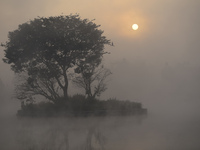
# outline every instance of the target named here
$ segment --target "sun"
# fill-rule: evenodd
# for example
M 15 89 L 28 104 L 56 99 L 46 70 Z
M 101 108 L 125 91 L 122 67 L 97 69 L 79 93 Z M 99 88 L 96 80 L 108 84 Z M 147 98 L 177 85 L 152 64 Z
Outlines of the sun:
M 132 27 L 133 30 L 138 30 L 138 26 L 139 27 L 137 24 L 133 24 Z

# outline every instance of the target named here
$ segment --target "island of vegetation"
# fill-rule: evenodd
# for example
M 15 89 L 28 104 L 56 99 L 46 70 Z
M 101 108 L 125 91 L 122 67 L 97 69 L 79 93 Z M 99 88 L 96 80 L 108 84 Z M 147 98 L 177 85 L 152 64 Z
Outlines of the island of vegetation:
M 79 15 L 75 15 L 48 17 L 39 17 L 25 23 L 19 25 L 17 29 L 9 33 L 7 42 L 1 45 L 5 50 L 5 55 L 4 62 L 11 65 L 11 69 L 15 72 L 18 81 L 16 85 L 16 98 L 21 101 L 21 108 L 17 113 L 18 116 L 36 117 L 69 116 L 96 116 L 119 115 L 147 115 L 147 110 L 143 108 L 141 103 L 117 100 L 118 99 L 99 100 L 98 98 L 107 88 L 107 77 L 111 75 L 110 70 L 104 67 L 102 59 L 105 54 L 109 54 L 105 50 L 105 45 L 113 46 L 113 43 L 104 36 L 103 35 L 103 31 L 99 29 L 100 25 L 96 25 L 94 22 L 87 19 L 81 19 Z M 71 96 L 68 94 L 69 82 L 71 82 L 79 88 L 84 89 L 86 95 L 78 94 Z M 47 100 L 40 102 L 37 101 L 43 98 Z

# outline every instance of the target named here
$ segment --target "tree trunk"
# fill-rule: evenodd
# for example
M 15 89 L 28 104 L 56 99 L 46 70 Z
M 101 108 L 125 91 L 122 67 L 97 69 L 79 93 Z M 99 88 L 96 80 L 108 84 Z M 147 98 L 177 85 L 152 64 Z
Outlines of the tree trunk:
M 68 79 L 66 71 L 64 71 L 63 75 L 64 73 L 64 80 L 65 84 L 63 88 L 64 100 L 68 100 Z
M 67 86 L 66 85 L 63 89 L 64 99 L 67 100 L 68 98 L 68 83 Z

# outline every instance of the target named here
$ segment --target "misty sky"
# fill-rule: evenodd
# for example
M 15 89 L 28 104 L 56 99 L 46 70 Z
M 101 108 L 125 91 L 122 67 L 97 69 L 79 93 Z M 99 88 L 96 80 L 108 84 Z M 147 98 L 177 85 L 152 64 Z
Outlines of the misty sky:
M 200 90 L 200 35 L 200 20 L 199 16 L 200 12 L 200 0 L 107 0 L 36 0 L 32 1 L 26 0 L 0 0 L 0 42 L 5 42 L 7 39 L 8 32 L 17 29 L 18 25 L 40 16 L 45 17 L 60 15 L 66 15 L 78 13 L 82 18 L 95 19 L 95 23 L 100 24 L 105 36 L 113 41 L 115 47 L 105 47 L 112 54 L 105 56 L 104 62 L 113 73 L 106 92 L 101 96 L 104 98 L 115 97 L 121 99 L 135 100 L 143 103 L 147 108 L 153 105 L 158 106 L 167 110 L 172 109 L 167 107 L 173 104 L 175 111 L 179 106 L 181 101 L 181 109 L 187 110 L 188 104 L 191 104 L 188 111 L 199 106 Z M 0 61 L 0 78 L 6 86 L 11 88 L 13 85 L 13 74 L 10 70 L 9 66 Z M 139 24 L 139 30 L 133 31 L 130 26 L 135 23 Z M 4 58 L 3 48 L 0 46 L 0 59 Z

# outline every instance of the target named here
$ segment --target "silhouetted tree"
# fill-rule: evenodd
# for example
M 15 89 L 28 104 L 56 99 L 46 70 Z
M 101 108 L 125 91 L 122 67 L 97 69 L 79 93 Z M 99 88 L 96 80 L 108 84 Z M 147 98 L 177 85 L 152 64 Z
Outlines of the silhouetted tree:
M 67 16 L 61 16 L 45 18 L 45 17 L 40 18 L 40 17 L 26 23 L 19 25 L 18 29 L 8 33 L 8 41 L 2 45 L 5 49 L 5 57 L 4 62 L 10 64 L 12 69 L 16 73 L 20 73 L 26 74 L 25 82 L 18 87 L 20 90 L 19 98 L 24 99 L 31 98 L 35 95 L 41 95 L 45 97 L 51 101 L 56 102 L 58 98 L 64 97 L 64 99 L 68 99 L 68 73 L 67 73 L 70 68 L 75 68 L 86 60 L 95 59 L 101 61 L 102 56 L 106 53 L 104 50 L 104 45 L 107 44 L 111 45 L 109 40 L 107 40 L 105 36 L 102 35 L 103 31 L 97 28 L 100 26 L 91 21 L 87 19 L 82 19 L 77 15 L 71 15 Z
M 99 97 L 107 88 L 106 84 L 106 80 L 109 75 L 111 75 L 111 73 L 109 69 L 105 68 L 104 67 L 103 65 L 99 65 L 97 61 L 97 63 L 93 62 L 92 64 L 89 60 L 90 63 L 82 63 L 76 68 L 75 72 L 79 74 L 72 80 L 75 85 L 79 87 L 84 89 L 85 91 L 85 93 L 89 99 L 93 99 L 97 96 Z

